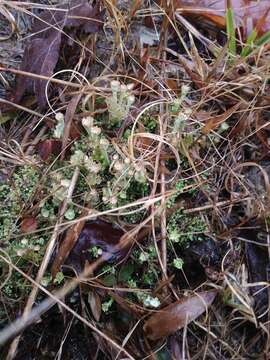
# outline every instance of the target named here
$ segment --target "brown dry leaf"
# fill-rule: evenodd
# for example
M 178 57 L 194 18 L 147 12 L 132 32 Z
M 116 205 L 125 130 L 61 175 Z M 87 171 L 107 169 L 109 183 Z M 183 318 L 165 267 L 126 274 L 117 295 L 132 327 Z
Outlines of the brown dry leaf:
M 71 132 L 72 122 L 76 109 L 79 103 L 82 96 L 81 92 L 72 98 L 67 107 L 65 115 L 64 131 L 63 136 L 62 143 L 62 147 L 61 160 L 64 160 L 65 156 L 65 152 L 68 144 Z
M 22 218 L 21 227 L 21 231 L 24 233 L 29 233 L 35 231 L 37 228 L 37 219 L 34 217 L 27 217 L 23 219 Z
M 101 301 L 99 295 L 94 291 L 89 291 L 88 296 L 88 302 L 90 306 L 93 316 L 96 321 L 99 321 L 100 319 L 102 307 L 101 305 Z
M 205 125 L 202 129 L 202 133 L 206 135 L 210 133 L 211 131 L 215 129 L 224 122 L 237 110 L 241 103 L 238 103 L 232 107 L 222 114 L 214 117 L 212 117 L 207 121 Z
M 53 279 L 59 271 L 61 266 L 64 262 L 67 257 L 74 246 L 85 224 L 85 220 L 81 220 L 83 221 L 79 221 L 70 228 L 67 231 L 64 239 L 61 244 L 53 263 L 52 266 L 51 271 Z M 85 215 L 84 213 L 83 216 Z
M 177 83 L 177 80 L 168 78 L 168 79 L 165 80 L 166 86 L 176 94 L 180 95 L 181 90 Z
M 194 295 L 183 298 L 170 305 L 159 311 L 150 317 L 146 322 L 144 326 L 144 330 L 148 338 L 152 340 L 156 340 L 174 333 L 188 324 L 193 321 L 206 311 L 208 307 L 212 304 L 217 294 L 217 290 L 211 290 L 198 293 Z
M 270 14 L 266 12 L 269 10 L 270 6 L 269 0 L 252 1 L 253 0 L 231 0 L 231 4 L 234 12 L 236 26 L 241 27 L 244 31 L 244 35 L 246 36 L 257 26 L 261 19 L 265 18 L 264 24 L 260 24 L 261 34 L 270 30 Z M 226 1 L 222 0 L 177 0 L 176 5 L 177 11 L 185 15 L 200 15 L 210 20 L 220 27 L 225 28 L 226 24 L 225 14 L 226 10 Z
M 37 151 L 42 160 L 46 161 L 47 160 L 48 160 L 51 155 L 55 155 L 56 156 L 60 154 L 61 152 L 62 141 L 55 139 L 48 139 L 38 143 L 37 147 Z
M 205 81 L 208 75 L 209 71 L 208 65 L 206 63 L 200 55 L 194 42 L 192 35 L 189 32 L 189 37 L 191 45 L 191 52 L 192 60 L 195 66 L 196 71 L 200 76 L 203 82 Z
M 193 61 L 189 61 L 185 56 L 176 53 L 176 57 L 177 56 L 180 63 L 182 65 L 194 84 L 195 84 L 197 88 L 201 89 L 206 87 L 206 85 L 202 80 L 202 79 L 197 72 L 197 70 Z

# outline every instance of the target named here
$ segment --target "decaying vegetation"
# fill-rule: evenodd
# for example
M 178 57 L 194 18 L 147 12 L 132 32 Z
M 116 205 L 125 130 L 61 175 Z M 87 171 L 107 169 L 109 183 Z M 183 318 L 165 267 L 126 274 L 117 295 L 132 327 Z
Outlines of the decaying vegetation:
M 0 103 L 0 277 L 1 359 L 258 359 L 269 358 L 269 199 L 270 195 L 269 112 L 270 5 L 268 1 L 214 1 L 210 0 L 182 1 L 97 1 L 93 3 L 87 0 L 18 2 L 2 0 L 0 4 L 0 39 L 3 52 L 0 67 L 1 94 Z

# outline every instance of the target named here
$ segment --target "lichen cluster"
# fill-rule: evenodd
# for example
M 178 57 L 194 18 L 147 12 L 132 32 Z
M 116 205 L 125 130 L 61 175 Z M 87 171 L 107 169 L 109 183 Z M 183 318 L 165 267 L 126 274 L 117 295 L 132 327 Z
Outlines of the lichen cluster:
M 149 196 L 153 185 L 149 179 L 153 178 L 154 168 L 153 158 L 147 156 L 148 148 L 152 151 L 158 144 L 155 140 L 155 135 L 159 135 L 158 106 L 151 108 L 138 119 L 138 129 L 134 129 L 132 124 L 126 127 L 122 137 L 116 139 L 114 131 L 118 130 L 132 110 L 137 99 L 133 92 L 133 84 L 125 85 L 113 80 L 110 85 L 112 94 L 103 99 L 107 107 L 107 111 L 101 115 L 83 117 L 79 124 L 82 130 L 80 138 L 74 141 L 63 160 L 51 158 L 52 164 L 50 169 L 43 178 L 41 169 L 25 166 L 17 168 L 10 181 L 0 185 L 1 215 L 0 234 L 6 245 L 6 251 L 11 257 L 22 264 L 33 264 L 36 268 L 40 265 L 49 235 L 46 231 L 40 235 L 30 234 L 13 239 L 20 231 L 18 225 L 24 210 L 28 210 L 35 202 L 35 214 L 40 226 L 44 228 L 55 225 L 61 205 L 66 198 L 75 169 L 79 169 L 79 177 L 71 200 L 64 215 L 65 220 L 74 220 L 82 214 L 82 207 L 89 207 L 101 211 L 119 207 Z M 135 248 L 132 253 L 132 260 L 118 270 L 108 264 L 102 268 L 103 280 L 107 286 L 112 286 L 119 282 L 131 289 L 139 288 L 143 291 L 135 291 L 131 298 L 146 307 L 157 308 L 160 304 L 159 300 L 148 291 L 154 288 L 161 274 L 155 246 L 148 242 L 140 250 Z M 207 229 L 204 219 L 198 216 L 186 216 L 180 208 L 167 217 L 167 231 L 170 271 L 181 271 L 184 265 L 176 246 L 184 247 L 195 241 L 203 239 L 203 234 Z M 189 124 L 190 110 L 182 108 L 189 89 L 183 86 L 181 96 L 168 107 L 168 131 L 165 135 L 165 141 L 179 153 L 179 161 L 182 167 L 187 163 L 186 152 L 192 140 Z M 173 182 L 169 182 L 167 189 L 172 191 L 171 195 L 166 197 L 166 207 L 168 211 L 175 206 L 182 194 L 188 194 L 191 198 L 196 192 L 192 179 L 184 180 L 177 176 Z M 136 224 L 143 220 L 147 213 L 146 211 L 134 211 L 130 214 L 122 216 L 123 223 Z M 62 139 L 64 130 L 64 114 L 56 113 L 56 126 L 51 132 L 52 137 Z M 134 142 L 134 153 L 130 153 L 130 136 L 142 131 L 151 135 L 148 139 L 140 138 Z M 16 290 L 16 277 L 12 277 L 4 290 L 10 297 Z M 102 248 L 95 246 L 88 250 L 94 261 L 102 254 Z M 102 305 L 103 312 L 109 312 L 114 303 L 110 297 Z M 48 272 L 42 281 L 44 287 L 52 284 L 52 277 Z M 166 166 L 174 172 L 177 164 L 175 160 L 166 160 Z M 64 275 L 60 272 L 53 284 L 58 285 L 63 283 Z M 39 190 L 35 198 L 37 186 Z

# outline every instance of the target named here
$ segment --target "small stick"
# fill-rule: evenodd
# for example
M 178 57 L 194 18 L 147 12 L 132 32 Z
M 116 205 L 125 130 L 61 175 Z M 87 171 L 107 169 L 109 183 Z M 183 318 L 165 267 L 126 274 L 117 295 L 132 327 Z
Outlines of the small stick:
M 244 197 L 246 198 L 237 199 L 234 201 L 228 200 L 217 202 L 218 203 L 209 204 L 195 208 L 187 209 L 183 210 L 184 215 L 185 214 L 189 214 L 206 210 L 212 209 L 216 207 L 220 207 L 228 205 L 232 205 L 239 202 L 243 201 L 247 201 L 253 199 L 250 197 Z
M 31 78 L 45 80 L 50 81 L 55 83 L 72 87 L 81 89 L 83 85 L 74 83 L 71 82 L 62 80 L 47 76 L 33 73 L 20 70 L 16 69 L 1 67 L 0 65 L 0 71 L 9 72 L 13 73 L 13 74 L 31 77 Z
M 54 120 L 48 116 L 42 114 L 33 110 L 28 109 L 28 108 L 21 105 L 15 103 L 11 101 L 5 100 L 7 99 L 0 98 L 0 103 L 7 104 L 5 105 L 9 105 L 18 109 L 29 113 L 40 118 L 47 119 L 54 123 Z
M 162 199 L 161 202 L 161 206 L 162 210 L 161 215 L 161 255 L 163 266 L 163 280 L 167 280 L 167 232 L 166 209 L 166 195 L 165 197 L 166 192 L 165 169 L 165 161 L 160 159 L 161 171 L 160 169 L 161 190 Z M 167 123 L 166 119 L 164 115 L 164 105 L 163 102 L 160 106 L 160 110 L 162 115 L 160 119 L 160 135 L 163 139 L 165 132 L 166 134 Z M 166 26 L 168 21 L 166 13 L 164 14 L 163 25 L 164 25 L 163 32 L 164 36 L 163 40 L 164 48 L 167 48 L 168 36 L 167 28 Z M 162 63 L 162 73 L 164 80 L 166 75 L 165 67 L 165 63 Z M 167 52 L 163 51 L 162 57 L 164 61 L 166 61 L 166 53 Z M 168 5 L 164 0 L 164 4 L 166 12 L 169 10 Z M 164 94 L 164 89 L 161 87 L 161 93 Z M 159 155 L 160 158 L 160 152 Z
M 165 171 L 164 173 L 165 166 L 165 162 L 166 161 L 162 160 L 160 161 L 161 167 L 160 177 L 161 181 L 161 191 L 162 197 L 161 204 L 162 212 L 160 218 L 161 222 L 160 227 L 161 225 L 161 254 L 163 266 L 164 273 L 163 274 L 163 279 L 166 280 L 167 278 L 167 234 L 166 207 L 166 195 L 165 197 L 166 192 Z M 161 127 L 162 129 L 163 125 L 161 122 Z M 163 135 L 163 128 L 162 131 L 161 129 L 162 133 L 161 135 Z

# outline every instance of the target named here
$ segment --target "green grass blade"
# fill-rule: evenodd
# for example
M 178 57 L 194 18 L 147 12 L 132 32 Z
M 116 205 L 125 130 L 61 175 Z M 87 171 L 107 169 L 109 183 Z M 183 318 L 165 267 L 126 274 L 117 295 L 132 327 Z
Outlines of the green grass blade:
M 231 6 L 226 8 L 226 28 L 228 40 L 229 42 L 228 47 L 230 54 L 235 56 L 236 54 L 236 43 L 235 28 L 234 15 L 232 7 Z
M 257 45 L 258 47 L 263 45 L 270 41 L 270 31 L 267 32 L 258 39 L 257 40 L 255 43 L 256 47 Z
M 251 52 L 254 46 L 255 41 L 257 37 L 257 32 L 256 28 L 252 30 L 247 39 L 246 43 L 241 52 L 241 57 L 245 57 L 249 55 Z

